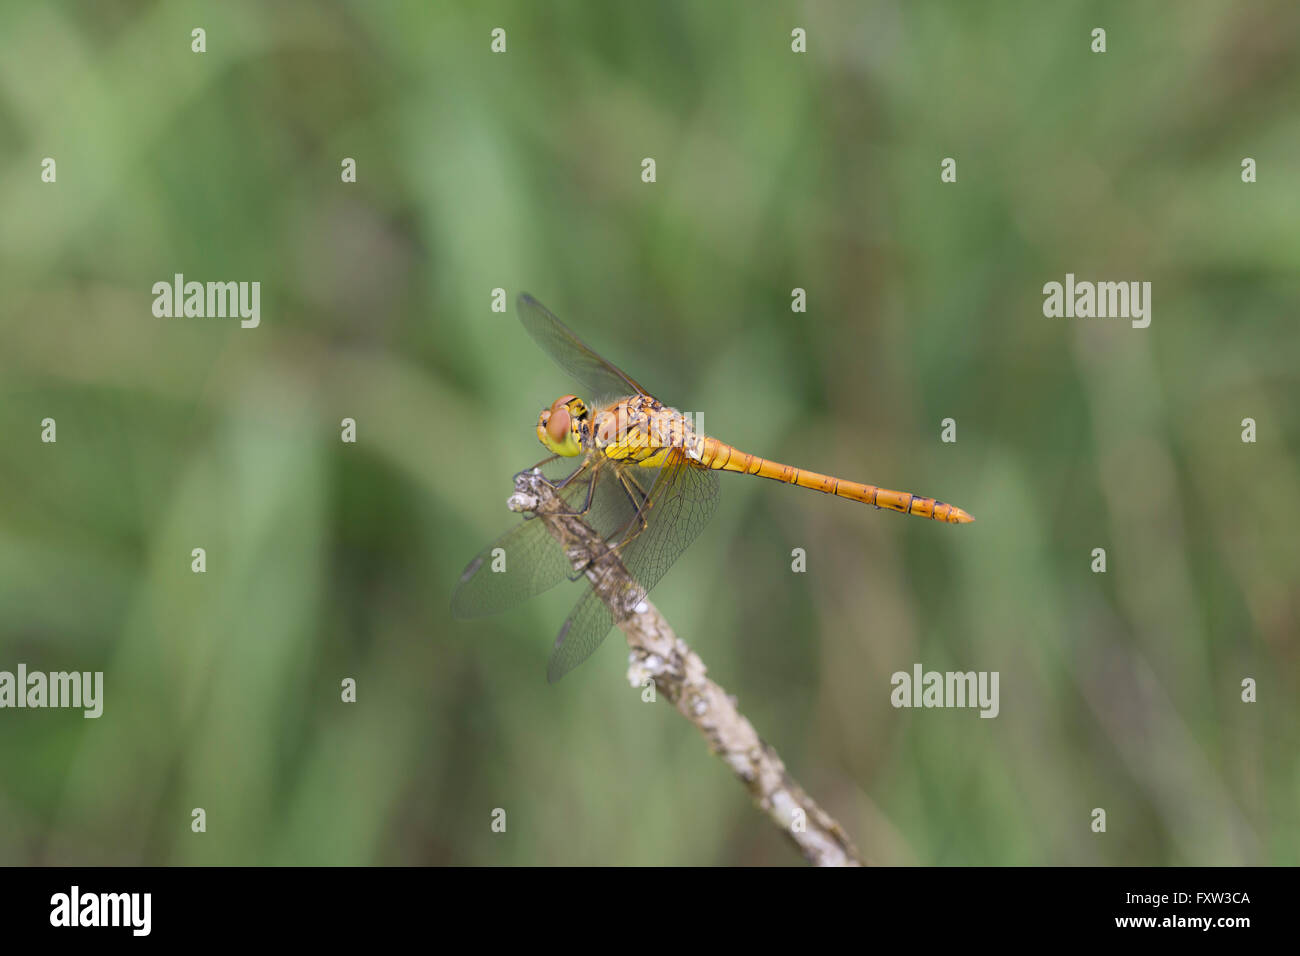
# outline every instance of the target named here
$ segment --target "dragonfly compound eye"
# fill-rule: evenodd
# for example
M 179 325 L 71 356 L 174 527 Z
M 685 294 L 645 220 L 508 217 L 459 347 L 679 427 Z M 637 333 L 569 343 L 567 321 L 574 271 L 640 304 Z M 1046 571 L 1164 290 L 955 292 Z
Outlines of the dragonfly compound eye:
M 562 406 L 552 409 L 545 424 L 548 435 L 556 443 L 563 443 L 570 432 L 571 417 L 567 407 Z

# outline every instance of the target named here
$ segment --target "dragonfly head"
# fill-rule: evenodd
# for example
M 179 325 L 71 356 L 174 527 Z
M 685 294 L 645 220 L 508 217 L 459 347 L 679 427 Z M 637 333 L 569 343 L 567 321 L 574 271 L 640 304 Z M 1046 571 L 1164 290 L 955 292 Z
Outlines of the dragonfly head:
M 567 395 L 559 398 L 547 409 L 543 410 L 539 417 L 537 432 L 540 441 L 550 452 L 566 457 L 575 457 L 584 451 L 584 436 L 589 433 L 589 412 L 584 402 L 575 396 Z

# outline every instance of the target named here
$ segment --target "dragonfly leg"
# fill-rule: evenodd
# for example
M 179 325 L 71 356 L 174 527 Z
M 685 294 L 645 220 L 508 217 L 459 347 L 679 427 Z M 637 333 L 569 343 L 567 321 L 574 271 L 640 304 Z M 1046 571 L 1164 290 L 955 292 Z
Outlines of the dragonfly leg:
M 549 512 L 549 514 L 564 516 L 581 516 L 587 514 L 591 507 L 594 489 L 598 475 L 593 468 L 591 476 L 587 479 L 587 493 L 583 507 L 579 510 L 557 510 Z M 570 475 L 551 485 L 556 490 L 562 490 L 590 468 L 590 462 L 585 462 Z
M 586 501 L 582 509 L 577 511 L 565 510 L 556 510 L 547 513 L 554 515 L 565 516 L 579 516 L 584 515 L 590 510 L 596 478 L 594 473 L 588 482 Z M 590 467 L 590 462 L 585 462 L 573 472 L 557 482 L 552 482 L 543 475 L 542 479 L 553 489 L 558 491 L 563 489 Z M 525 520 L 529 520 L 537 515 L 533 512 L 525 515 Z
M 631 485 L 641 497 L 641 502 L 644 502 L 648 496 L 646 491 L 642 487 L 633 474 L 629 471 L 625 471 L 624 476 Z
M 552 482 L 552 487 L 558 490 L 562 489 L 589 468 L 591 464 L 590 459 L 582 463 L 577 469 L 565 477 L 556 482 Z
M 636 513 L 627 523 L 604 540 L 609 550 L 605 554 L 616 554 L 618 550 L 639 535 L 649 525 L 644 515 L 649 506 L 647 502 L 648 496 L 632 476 L 616 471 L 620 486 L 631 502 Z M 581 511 L 558 513 L 579 516 L 586 513 L 590 508 L 598 473 L 593 475 L 589 482 L 586 501 Z M 570 581 L 576 581 L 584 577 L 591 564 L 592 558 L 568 577 Z M 627 530 L 639 521 L 639 526 L 633 534 L 626 535 Z M 606 556 L 602 555 L 593 559 L 598 562 Z M 609 541 L 618 540 L 618 544 L 610 545 Z
M 548 513 L 553 515 L 578 517 L 586 515 L 590 511 L 594 494 L 594 490 L 596 483 L 596 475 L 593 474 L 587 481 L 587 488 L 586 497 L 583 506 L 580 510 L 572 511 L 554 511 Z
M 517 480 L 520 476 L 533 473 L 539 471 L 541 467 L 557 459 L 559 455 L 551 455 L 532 466 L 518 473 L 514 476 Z
M 632 475 L 621 469 L 618 473 L 620 484 L 635 509 L 634 516 L 613 536 L 619 539 L 616 544 L 612 545 L 611 550 L 618 552 L 646 530 L 648 523 L 646 514 L 651 506 L 648 495 Z M 635 523 L 637 529 L 629 534 L 627 533 Z
M 588 481 L 585 501 L 581 510 L 568 512 L 555 512 L 559 514 L 569 516 L 581 516 L 586 514 L 591 508 L 595 487 L 598 475 L 594 472 Z M 585 562 L 569 576 L 569 581 L 576 581 L 582 578 L 590 565 L 590 558 Z

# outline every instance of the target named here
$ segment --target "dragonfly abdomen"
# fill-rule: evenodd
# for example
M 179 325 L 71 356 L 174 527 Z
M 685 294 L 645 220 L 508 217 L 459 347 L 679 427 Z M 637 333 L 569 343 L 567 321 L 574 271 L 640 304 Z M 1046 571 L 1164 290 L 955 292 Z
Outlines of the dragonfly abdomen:
M 881 508 L 950 523 L 967 523 L 975 520 L 962 509 L 938 500 L 837 478 L 761 458 L 710 437 L 703 439 L 700 465 L 707 468 L 753 475 L 803 487 Z

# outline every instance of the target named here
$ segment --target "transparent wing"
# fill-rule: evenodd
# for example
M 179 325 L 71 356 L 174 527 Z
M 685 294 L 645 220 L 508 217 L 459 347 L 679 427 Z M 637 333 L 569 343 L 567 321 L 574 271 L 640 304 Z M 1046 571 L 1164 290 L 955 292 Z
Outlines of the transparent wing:
M 632 527 L 646 490 L 652 488 L 659 470 L 617 464 L 609 459 L 599 460 L 600 475 L 590 511 L 584 518 L 587 524 L 608 542 L 620 541 Z M 632 474 L 632 480 L 636 482 L 630 491 L 620 478 L 620 474 Z
M 612 612 L 592 588 L 588 587 L 586 591 L 562 626 L 557 636 L 555 646 L 548 661 L 547 677 L 548 683 L 554 683 L 592 654 L 600 645 L 611 629 L 614 623 Z
M 576 380 L 592 391 L 587 399 L 622 397 L 635 394 L 647 394 L 643 388 L 630 377 L 588 347 L 552 313 L 525 292 L 517 298 L 517 312 L 522 323 L 530 335 L 553 360 Z
M 460 619 L 479 617 L 508 609 L 552 587 L 571 573 L 571 566 L 562 548 L 549 533 L 540 519 L 526 519 L 483 549 L 465 568 L 453 593 L 451 608 L 453 616 Z M 587 498 L 588 480 L 575 479 L 560 492 L 560 496 L 573 511 L 582 508 Z
M 691 465 L 680 449 L 675 461 L 663 467 L 649 492 L 651 507 L 645 512 L 649 526 L 627 543 L 622 550 L 622 559 L 626 568 L 647 592 L 654 587 L 677 559 L 694 540 L 716 511 L 719 489 L 718 472 Z M 635 534 L 635 527 L 628 534 Z
M 660 469 L 648 493 L 649 505 L 640 504 L 639 512 L 647 521 L 643 529 L 634 510 L 623 529 L 615 529 L 611 544 L 625 542 L 620 549 L 605 558 L 604 562 L 620 562 L 640 587 L 639 595 L 626 596 L 629 606 L 644 597 L 701 531 L 716 510 L 719 483 L 716 472 L 693 467 L 679 450 L 675 459 Z M 548 681 L 554 682 L 588 658 L 601 644 L 615 622 L 613 614 L 593 589 L 587 591 L 562 626 L 548 664 Z M 623 466 L 622 474 L 646 487 L 634 466 Z M 611 488 L 601 488 L 603 496 L 614 497 Z M 631 510 L 631 500 L 625 492 L 623 496 Z M 614 476 L 614 468 L 604 470 Z

